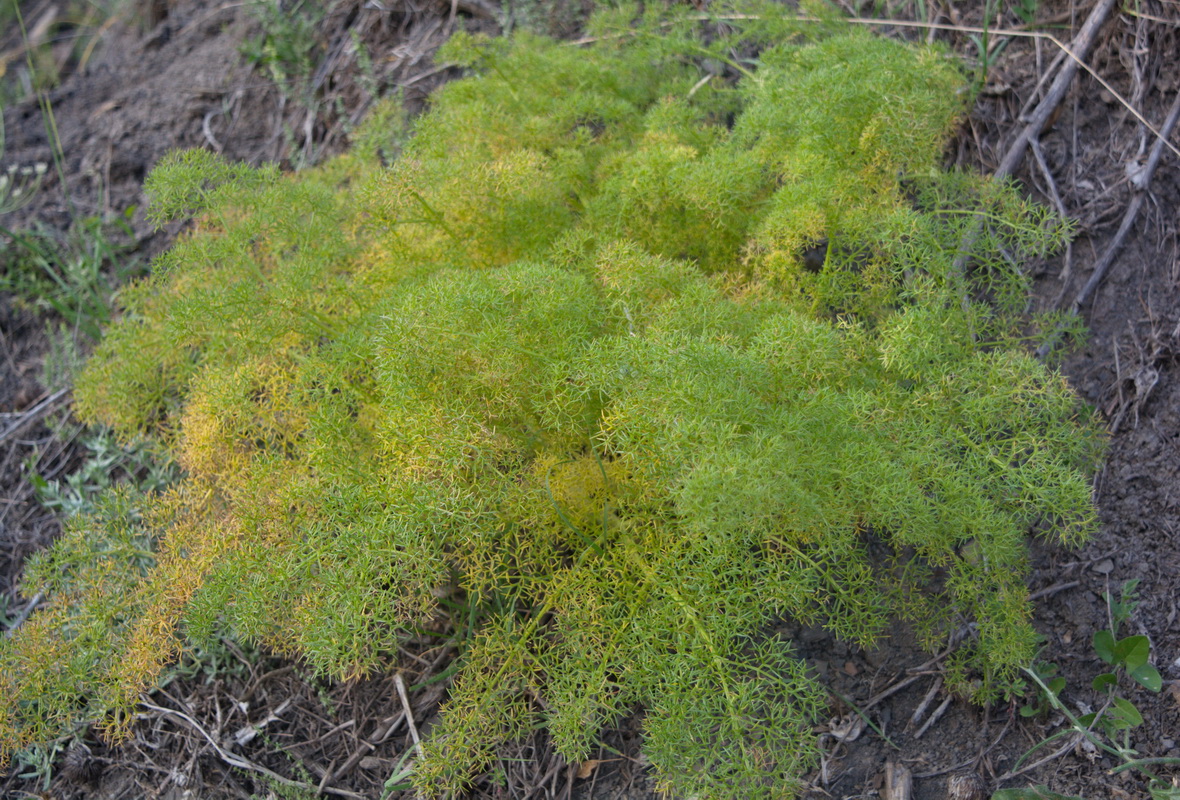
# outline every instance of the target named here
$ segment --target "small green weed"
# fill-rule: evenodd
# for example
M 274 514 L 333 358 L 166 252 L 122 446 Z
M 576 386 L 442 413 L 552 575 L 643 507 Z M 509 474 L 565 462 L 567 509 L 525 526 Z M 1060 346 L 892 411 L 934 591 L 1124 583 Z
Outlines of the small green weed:
M 1058 668 L 1056 664 L 1037 661 L 1029 668 L 1035 672 L 1040 681 L 1045 684 L 1050 692 L 1055 695 L 1059 695 L 1066 683 L 1066 679 L 1058 674 Z M 1022 717 L 1045 717 L 1052 707 L 1045 693 L 1036 693 L 1028 703 L 1019 710 Z
M 7 631 L 12 626 L 17 618 L 9 613 L 9 606 L 12 599 L 6 594 L 0 594 L 0 627 Z
M 1146 636 L 1118 637 L 1119 627 L 1130 619 L 1137 605 L 1137 589 L 1139 581 L 1135 579 L 1123 583 L 1117 601 L 1109 591 L 1103 594 L 1108 608 L 1109 627 L 1094 634 L 1093 643 L 1095 654 L 1113 669 L 1094 678 L 1091 687 L 1106 698 L 1100 709 L 1077 716 L 1073 714 L 1061 699 L 1066 680 L 1056 675 L 1057 669 L 1053 664 L 1039 664 L 1023 670 L 1039 688 L 1037 699 L 1020 710 L 1023 716 L 1031 716 L 1050 708 L 1063 715 L 1070 723 L 1069 727 L 1035 745 L 1016 763 L 1016 769 L 1033 753 L 1051 742 L 1067 736 L 1079 736 L 1097 748 L 1114 756 L 1122 762 L 1112 773 L 1135 769 L 1150 780 L 1149 788 L 1153 800 L 1180 798 L 1180 790 L 1147 769 L 1147 764 L 1180 764 L 1180 758 L 1140 758 L 1131 741 L 1131 732 L 1143 724 L 1142 714 L 1132 702 L 1118 692 L 1121 680 L 1125 676 L 1152 692 L 1159 692 L 1162 686 L 1161 675 L 1150 662 L 1150 642 Z M 1070 798 L 1050 792 L 1043 787 L 1004 790 L 993 795 L 993 800 L 1031 800 L 1035 798 Z
M 70 388 L 85 362 L 85 355 L 83 342 L 87 337 L 63 321 L 52 322 L 47 323 L 46 332 L 49 344 L 42 367 L 41 382 L 50 392 Z
M 985 5 L 982 26 L 982 33 L 978 34 L 972 33 L 967 36 L 977 50 L 978 70 L 973 86 L 973 92 L 978 93 L 987 83 L 988 76 L 994 66 L 1007 46 L 1009 40 L 1005 37 L 993 41 L 992 31 L 1000 18 L 1001 12 L 1000 0 L 987 0 Z
M 320 104 L 313 83 L 313 76 L 323 53 L 323 46 L 316 36 L 317 27 L 325 13 L 322 4 L 311 2 L 299 2 L 285 10 L 277 3 L 259 0 L 251 5 L 251 10 L 262 26 L 262 33 L 245 42 L 240 49 L 244 57 L 272 80 L 280 92 L 283 104 L 292 103 L 307 110 L 310 118 L 317 116 Z M 293 164 L 297 169 L 315 163 L 317 159 L 310 140 L 305 137 L 303 142 L 296 141 L 296 132 L 286 125 L 284 133 Z
M 1014 788 L 1000 790 L 992 794 L 991 800 L 1084 800 L 1086 799 L 1071 795 L 1065 795 L 1049 790 L 1044 784 L 1030 787 Z
M 1159 692 L 1162 686 L 1162 680 L 1158 671 L 1148 660 L 1150 653 L 1150 643 L 1147 637 L 1140 635 L 1118 638 L 1118 628 L 1128 620 L 1137 604 L 1138 578 L 1123 583 L 1119 600 L 1115 601 L 1108 591 L 1104 594 L 1110 614 L 1110 627 L 1095 634 L 1093 640 L 1094 650 L 1103 662 L 1112 666 L 1114 670 L 1097 676 L 1093 682 L 1093 689 L 1100 692 L 1112 692 L 1117 685 L 1119 676 L 1125 674 L 1137 683 L 1153 692 Z
M 75 330 L 82 332 L 92 341 L 97 342 L 102 337 L 102 329 L 111 319 L 112 304 L 118 286 L 142 269 L 137 261 L 127 257 L 129 247 L 119 241 L 120 235 L 130 236 L 129 220 L 134 211 L 132 207 L 120 218 L 108 221 L 95 217 L 81 218 L 64 238 L 43 227 L 21 232 L 0 228 L 0 291 L 10 292 L 36 312 L 54 314 Z
M 264 29 L 261 34 L 246 41 L 241 48 L 242 54 L 259 69 L 267 73 L 285 97 L 301 102 L 308 101 L 311 77 L 317 65 L 320 47 L 316 37 L 316 26 L 323 19 L 324 10 L 319 4 L 300 2 L 285 10 L 277 3 L 259 0 L 249 7 Z
M 68 749 L 68 745 L 72 737 L 62 737 L 49 742 L 31 745 L 15 753 L 13 757 L 18 777 L 23 780 L 37 780 L 40 784 L 42 791 L 48 791 L 54 772 L 54 766 L 60 756 Z
M 0 174 L 0 214 L 11 212 L 23 207 L 36 193 L 46 169 L 46 164 L 40 162 L 32 166 L 20 167 L 16 165 L 9 166 L 4 174 Z M 3 155 L 4 148 L 2 115 L 0 118 L 0 159 Z
M 1012 12 L 1025 24 L 1033 24 L 1036 20 L 1040 6 L 1040 0 L 1016 0 L 1011 6 Z

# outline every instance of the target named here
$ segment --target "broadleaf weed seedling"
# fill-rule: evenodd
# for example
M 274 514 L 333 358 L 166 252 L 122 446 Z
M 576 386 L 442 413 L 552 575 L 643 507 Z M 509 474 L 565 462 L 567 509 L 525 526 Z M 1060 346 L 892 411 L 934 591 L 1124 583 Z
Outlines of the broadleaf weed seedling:
M 1149 691 L 1160 692 L 1163 682 L 1158 671 L 1150 662 L 1150 642 L 1146 636 L 1138 635 L 1118 638 L 1119 627 L 1131 618 L 1137 605 L 1138 578 L 1123 582 L 1117 600 L 1108 589 L 1103 595 L 1107 607 L 1109 627 L 1094 633 L 1093 646 L 1097 658 L 1114 668 L 1093 678 L 1091 687 L 1106 699 L 1100 709 L 1076 715 L 1069 710 L 1061 696 L 1065 686 L 1064 678 L 1056 676 L 1057 668 L 1052 664 L 1039 664 L 1023 669 L 1038 688 L 1038 702 L 1021 708 L 1022 715 L 1031 716 L 1046 706 L 1060 713 L 1070 722 L 1069 727 L 1038 743 L 1021 757 L 1014 769 L 1042 747 L 1065 736 L 1074 735 L 1083 738 L 1096 748 L 1115 756 L 1121 762 L 1112 772 L 1135 769 L 1149 779 L 1152 798 L 1169 798 L 1177 796 L 1171 783 L 1151 772 L 1146 766 L 1153 764 L 1180 764 L 1178 758 L 1141 758 L 1131 744 L 1131 733 L 1145 721 L 1135 704 L 1119 693 L 1120 679 L 1125 676 Z
M 292 8 L 282 9 L 281 4 L 264 0 L 256 0 L 249 7 L 263 28 L 262 33 L 242 44 L 242 54 L 258 68 L 265 71 L 286 97 L 305 104 L 309 99 L 310 80 L 317 63 L 316 53 L 320 46 L 316 39 L 316 26 L 325 11 L 318 3 L 297 1 Z
M 17 776 L 23 780 L 37 780 L 43 792 L 48 792 L 55 773 L 55 766 L 63 753 L 69 749 L 69 744 L 74 737 L 61 737 L 50 742 L 35 744 L 21 750 L 14 755 L 16 766 Z

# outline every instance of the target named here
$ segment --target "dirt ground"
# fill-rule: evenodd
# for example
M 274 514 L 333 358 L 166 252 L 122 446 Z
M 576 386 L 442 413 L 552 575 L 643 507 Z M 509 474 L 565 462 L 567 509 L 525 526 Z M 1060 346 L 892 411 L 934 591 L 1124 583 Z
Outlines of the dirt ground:
M 1090 642 L 1109 623 L 1105 593 L 1138 578 L 1139 604 L 1119 634 L 1145 634 L 1164 682 L 1161 693 L 1123 687 L 1145 720 L 1129 737 L 1141 758 L 1180 758 L 1180 240 L 1180 156 L 1166 149 L 1150 183 L 1138 190 L 1130 179 L 1157 139 L 1119 100 L 1123 98 L 1158 130 L 1180 89 L 1180 6 L 1170 0 L 1145 0 L 1111 12 L 1055 116 L 1014 174 L 1036 199 L 1062 208 L 1080 227 L 1070 250 L 1037 267 L 1035 308 L 1067 308 L 1112 243 L 1129 204 L 1142 193 L 1141 209 L 1101 284 L 1079 311 L 1089 327 L 1089 339 L 1065 355 L 1061 366 L 1083 397 L 1103 413 L 1112 430 L 1109 456 L 1094 485 L 1103 525 L 1097 537 L 1075 552 L 1034 542 L 1030 588 L 1044 651 L 1068 682 L 1062 696 L 1077 715 L 1101 703 L 1090 681 L 1105 670 Z M 431 90 L 457 72 L 432 63 L 431 54 L 457 24 L 494 31 L 524 8 L 478 0 L 340 0 L 315 27 L 317 65 L 300 97 L 281 91 L 243 56 L 243 45 L 261 35 L 260 22 L 244 4 L 197 0 L 131 2 L 105 29 L 87 59 L 60 46 L 63 80 L 49 95 L 65 157 L 66 188 L 50 172 L 33 204 L 3 220 L 14 231 L 38 222 L 62 230 L 78 215 L 116 215 L 143 204 L 141 182 L 154 163 L 172 147 L 207 147 L 234 159 L 297 165 L 321 159 L 347 146 L 347 133 L 379 94 L 400 88 L 411 111 L 422 108 Z M 202 654 L 146 703 L 132 741 L 112 749 L 90 734 L 37 755 L 55 766 L 47 782 L 18 776 L 32 767 L 19 764 L 0 780 L 0 796 L 79 798 L 236 798 L 309 795 L 375 798 L 413 742 L 394 676 L 334 685 L 310 679 L 300 665 L 227 645 L 224 652 Z M 1112 774 L 1116 759 L 1063 736 L 1016 767 L 1028 748 L 1065 728 L 1059 712 L 1022 717 L 1019 701 L 981 709 L 944 693 L 940 657 L 919 651 L 901 626 L 875 651 L 861 652 L 817 630 L 783 624 L 804 657 L 833 690 L 832 722 L 821 729 L 827 753 L 806 794 L 809 798 L 888 797 L 887 768 L 909 775 L 916 800 L 947 797 L 951 778 L 973 777 L 983 798 L 998 789 L 1043 785 L 1058 793 L 1094 798 L 1147 798 L 1146 782 L 1134 769 Z M 48 423 L 69 414 L 69 395 L 53 395 L 42 383 L 42 365 L 49 347 L 43 318 L 0 294 L 0 589 L 12 619 L 29 605 L 16 591 L 24 558 L 53 539 L 60 523 L 37 503 L 26 472 L 64 476 L 80 464 L 79 446 Z M 542 734 L 517 745 L 473 791 L 478 797 L 651 797 L 644 775 L 637 715 L 606 734 L 594 761 L 570 765 L 555 757 Z M 995 57 L 987 85 L 948 154 L 948 162 L 993 173 L 1050 83 L 1060 49 L 1048 39 L 1011 36 Z M 882 27 L 886 35 L 939 39 L 974 59 L 979 51 L 963 27 L 979 23 L 982 2 L 877 3 L 896 22 L 926 7 L 929 20 L 961 30 Z M 408 701 L 419 731 L 426 731 L 445 693 L 449 650 L 408 647 L 403 654 Z M 1073 39 L 1098 0 L 1005 3 L 1001 27 L 1048 31 L 1061 43 Z M 41 109 L 34 97 L 5 107 L 6 165 L 52 161 Z M 130 254 L 147 261 L 166 247 L 178 230 L 153 231 L 139 210 L 131 217 Z M 559 2 L 540 4 L 554 33 L 571 35 L 580 6 Z M 54 5 L 50 0 L 23 2 L 26 19 L 36 20 Z M 20 51 L 21 37 L 12 30 L 0 38 L 0 57 Z M 1180 768 L 1152 763 L 1157 774 L 1180 786 Z M 1038 24 L 1025 26 L 1016 9 L 1031 8 Z M 873 723 L 862 725 L 853 704 Z

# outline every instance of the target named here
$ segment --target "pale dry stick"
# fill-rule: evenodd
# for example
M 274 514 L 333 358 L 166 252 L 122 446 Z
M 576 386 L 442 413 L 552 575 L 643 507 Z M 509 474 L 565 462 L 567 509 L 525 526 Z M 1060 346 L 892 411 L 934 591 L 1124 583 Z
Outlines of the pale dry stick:
M 885 771 L 884 800 L 911 800 L 912 788 L 912 773 L 905 765 L 887 761 Z
M 1075 734 L 1069 737 L 1067 743 L 1059 749 L 1051 754 L 1018 770 L 1008 772 L 995 778 L 997 782 L 1008 780 L 1033 770 L 1060 757 L 1070 750 L 1077 746 L 1078 742 L 1085 738 L 1080 734 Z
M 1131 16 L 1166 25 L 1173 26 L 1180 26 L 1180 21 L 1149 14 L 1139 11 L 1129 9 L 1126 13 Z
M 1050 63 L 1047 69 L 1042 72 L 1027 101 L 1018 114 L 1018 119 L 1023 122 L 1029 121 L 1028 115 L 1039 101 L 1038 95 L 1042 87 L 1059 68 L 1062 62 L 1067 56 L 1065 50 L 1060 50 Z M 1034 41 L 1039 45 L 1043 40 L 1038 37 Z
M 225 113 L 220 109 L 213 109 L 205 114 L 202 124 L 202 132 L 207 142 L 213 149 L 215 153 L 220 155 L 223 151 L 223 147 L 214 135 L 210 124 L 213 117 Z
M 122 22 L 122 12 L 111 15 L 106 19 L 96 32 L 92 34 L 88 43 L 74 70 L 75 72 L 84 73 L 88 63 L 97 45 L 115 24 Z
M 394 674 L 394 680 L 405 715 L 406 721 L 419 756 L 422 757 L 422 752 L 421 743 L 409 701 L 405 685 L 400 673 Z
M 1044 68 L 1044 44 L 1042 39 L 1033 39 L 1035 72 L 1039 76 L 1038 81 L 1021 111 L 1019 118 L 1023 118 L 1023 114 L 1037 101 L 1037 94 L 1049 74 Z M 1064 57 L 1064 53 L 1059 50 L 1054 58 L 1055 62 Z M 1056 70 L 1056 63 L 1051 69 Z
M 1114 238 L 1100 260 L 1089 280 L 1074 300 L 1074 310 L 1086 303 L 1103 278 L 1113 261 L 1114 257 L 1128 233 L 1148 193 L 1147 189 L 1163 154 L 1163 146 L 1167 141 L 1180 118 L 1180 92 L 1177 92 L 1161 131 L 1161 137 L 1153 146 L 1146 164 L 1136 177 L 1136 193 Z M 1169 143 L 1169 149 L 1176 150 Z
M 1163 143 L 1172 133 L 1180 119 L 1180 91 L 1175 96 L 1167 117 L 1161 130 L 1165 139 L 1158 139 L 1152 148 L 1146 165 L 1136 176 L 1137 188 L 1118 230 L 1095 266 L 1089 279 L 1074 299 L 1068 313 L 1071 318 L 1077 315 L 1080 308 L 1090 300 L 1092 294 L 1101 283 L 1128 235 L 1147 196 L 1149 186 L 1163 153 Z M 1037 351 L 1037 357 L 1043 359 L 1056 343 L 1060 335 L 1062 325 Z
M 1044 97 L 1033 112 L 1028 122 L 1010 148 L 994 174 L 993 178 L 1003 178 L 1011 175 L 1023 160 L 1025 149 L 1031 139 L 1039 136 L 1051 115 L 1064 97 L 1078 70 L 1081 66 L 1105 87 L 1108 83 L 1082 61 L 1088 54 L 1099 30 L 1105 22 L 1116 0 L 1099 0 L 1068 48 L 1053 37 L 1046 37 L 1068 54 L 1070 61 L 1063 66 Z M 1108 89 L 1137 116 L 1142 117 L 1118 93 Z
M 452 62 L 446 62 L 411 77 L 404 81 L 398 83 L 398 88 L 406 88 L 422 80 L 457 66 L 457 64 Z
M 911 675 L 918 677 L 925 674 L 938 674 L 929 669 L 946 658 L 952 653 L 967 634 L 967 628 L 959 628 L 949 634 L 948 643 L 945 649 L 927 661 L 915 667 L 907 668 L 906 672 Z
M 986 748 L 973 758 L 945 768 L 917 774 L 913 777 L 920 779 L 925 779 L 942 775 L 968 767 L 975 768 L 985 756 L 997 747 L 1013 724 L 1013 720 L 1010 716 L 999 734 Z
M 907 727 L 911 728 L 917 724 L 942 686 L 943 680 L 941 676 L 936 676 L 930 688 L 911 716 L 910 722 Z
M 249 724 L 242 727 L 233 734 L 233 739 L 240 748 L 258 736 L 264 728 L 274 722 L 281 720 L 281 715 L 289 708 L 293 701 L 288 697 L 275 709 L 269 712 L 266 718 L 259 722 Z M 220 713 L 220 704 L 218 704 L 218 730 L 221 726 Z
M 244 758 L 233 755 L 222 748 L 211 734 L 193 718 L 184 712 L 155 705 L 144 700 L 139 703 L 144 707 L 162 714 L 179 718 L 190 726 L 206 740 L 222 760 L 231 766 L 261 774 L 283 785 L 294 787 L 307 791 L 315 791 L 317 787 L 307 783 L 287 778 Z M 333 787 L 321 787 L 320 792 L 334 795 L 365 800 L 365 796 L 354 792 Z
M 891 686 L 869 699 L 861 708 L 866 711 L 890 696 L 913 683 L 921 679 L 922 675 L 913 675 Z
M 29 30 L 22 43 L 13 49 L 4 53 L 0 53 L 0 77 L 6 72 L 8 64 L 25 54 L 27 50 L 33 50 L 40 46 L 47 35 L 52 24 L 59 13 L 56 5 L 52 5 L 43 13 Z
M 0 434 L 0 444 L 26 425 L 52 410 L 55 405 L 71 391 L 68 387 L 57 391 L 43 398 L 30 408 L 16 415 L 16 419 L 8 424 Z
M 1039 599 L 1050 596 L 1059 592 L 1074 588 L 1080 585 L 1080 581 L 1073 581 L 1056 584 L 1045 588 L 1029 595 L 1030 601 Z
M 530 800 L 540 792 L 546 792 L 546 782 L 552 784 L 558 772 L 566 766 L 564 760 L 556 759 L 550 767 L 548 771 L 539 780 L 535 781 L 532 790 L 525 794 L 523 800 Z M 552 789 L 550 786 L 548 794 L 553 795 Z
M 953 695 L 948 694 L 941 704 L 935 710 L 923 725 L 914 735 L 915 740 L 921 738 L 930 727 L 939 720 L 946 711 L 953 699 Z
M 1058 191 L 1056 183 L 1045 159 L 1039 140 L 1034 137 L 1029 143 L 1038 167 L 1046 181 L 1049 194 L 1056 208 L 1062 219 L 1068 218 L 1068 214 Z M 1053 306 L 1058 306 L 1067 290 L 1068 281 L 1072 272 L 1072 239 L 1067 241 L 1064 256 L 1064 266 L 1059 277 L 1062 287 L 1060 293 L 1054 301 Z
M 326 732 L 312 739 L 304 741 L 297 741 L 287 745 L 278 746 L 277 750 L 285 752 L 297 748 L 304 748 L 321 742 L 335 735 L 340 732 L 356 725 L 356 720 L 352 719 L 331 728 Z
M 24 608 L 13 621 L 4 633 L 4 638 L 9 638 L 14 635 L 17 630 L 27 619 L 44 598 L 43 592 L 37 592 L 29 601 Z
M 1138 18 L 1136 25 L 1134 44 L 1132 49 L 1133 69 L 1131 74 L 1133 90 L 1131 96 L 1131 103 L 1141 106 L 1150 87 L 1144 76 L 1146 56 L 1150 55 L 1150 47 L 1148 42 L 1147 25 L 1144 19 Z M 1140 137 L 1137 155 L 1141 157 L 1146 149 L 1146 133 L 1140 128 Z
M 367 739 L 361 741 L 360 746 L 339 768 L 327 772 L 321 782 L 321 787 L 331 781 L 348 775 L 368 754 L 372 752 L 390 736 L 400 725 L 405 718 L 405 713 L 403 712 L 392 717 L 388 717 L 383 721 L 386 727 L 377 731 Z
M 295 665 L 287 665 L 269 671 L 258 677 L 254 681 L 247 691 L 238 698 L 238 702 L 247 704 L 265 681 L 275 678 L 281 677 L 294 671 Z

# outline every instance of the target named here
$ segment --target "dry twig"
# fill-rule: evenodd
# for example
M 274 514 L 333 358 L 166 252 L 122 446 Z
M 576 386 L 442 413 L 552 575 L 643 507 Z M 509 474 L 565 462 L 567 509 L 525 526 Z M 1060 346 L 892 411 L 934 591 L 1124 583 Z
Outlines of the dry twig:
M 158 713 L 180 719 L 203 737 L 223 761 L 231 766 L 263 775 L 278 783 L 308 791 L 317 791 L 317 787 L 307 783 L 287 778 L 247 759 L 232 754 L 223 749 L 212 735 L 192 717 L 185 713 L 177 710 L 155 705 L 146 701 L 141 701 L 142 706 Z M 333 787 L 318 787 L 319 792 L 361 800 L 365 800 L 365 796 L 354 792 Z
M 38 419 L 48 413 L 71 391 L 68 387 L 57 391 L 45 397 L 29 408 L 12 416 L 14 417 L 0 433 L 0 442 L 4 441 L 28 424 Z
M 939 720 L 946 711 L 954 697 L 948 694 L 943 701 L 914 735 L 915 740 L 921 738 L 930 727 Z
M 1067 92 L 1079 68 L 1085 66 L 1083 60 L 1087 55 L 1116 0 L 1099 0 L 1067 49 L 1063 44 L 1057 43 L 1071 57 L 1064 64 L 1044 97 L 1030 116 L 1028 123 L 1021 130 L 993 175 L 996 179 L 1009 176 L 1019 167 L 1030 141 L 1040 135 L 1049 119 Z M 1104 81 L 1087 67 L 1088 71 L 1105 85 Z
M 1164 147 L 1180 119 L 1180 91 L 1175 97 L 1161 131 L 1162 138 L 1157 139 L 1152 148 L 1145 167 L 1136 175 L 1137 188 L 1131 202 L 1125 213 L 1119 228 L 1095 266 L 1089 279 L 1076 296 L 1069 310 L 1070 318 L 1076 316 L 1080 308 L 1087 303 L 1104 278 L 1132 227 L 1147 197 L 1150 184 L 1163 153 Z M 1061 327 L 1037 349 L 1037 357 L 1043 359 L 1056 343 L 1060 335 Z
M 1136 191 L 1117 232 L 1095 268 L 1090 278 L 1074 300 L 1073 307 L 1074 311 L 1086 303 L 1105 275 L 1133 224 L 1148 194 L 1147 189 L 1162 156 L 1164 147 L 1180 119 L 1180 91 L 1175 97 L 1160 133 L 1162 138 L 1157 139 L 1151 150 L 1147 163 L 1136 176 Z

